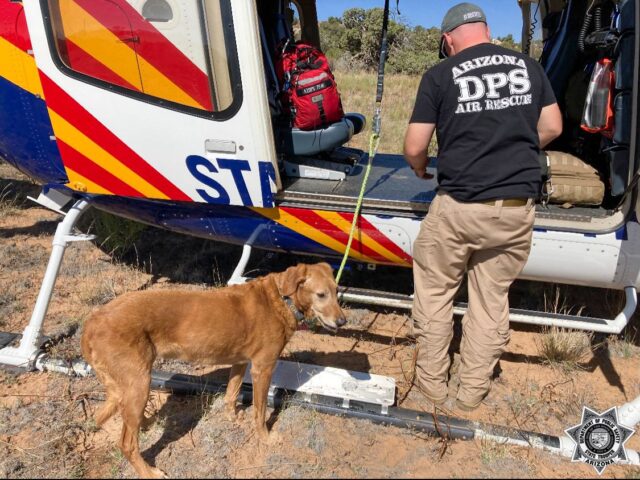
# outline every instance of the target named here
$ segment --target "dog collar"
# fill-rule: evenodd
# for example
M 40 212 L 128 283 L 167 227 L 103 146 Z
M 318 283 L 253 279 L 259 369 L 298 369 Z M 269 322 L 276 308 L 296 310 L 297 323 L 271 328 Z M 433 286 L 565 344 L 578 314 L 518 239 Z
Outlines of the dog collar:
M 305 321 L 306 317 L 305 316 L 295 305 L 291 298 L 287 296 L 283 296 L 282 298 L 290 310 L 293 314 L 297 322 L 301 322 Z

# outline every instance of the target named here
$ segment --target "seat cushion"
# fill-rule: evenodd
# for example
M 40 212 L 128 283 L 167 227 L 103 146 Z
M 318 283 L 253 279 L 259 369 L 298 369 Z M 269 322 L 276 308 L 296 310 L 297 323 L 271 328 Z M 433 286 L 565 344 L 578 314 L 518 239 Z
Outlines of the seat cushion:
M 366 125 L 366 118 L 361 114 L 348 113 L 342 120 L 322 129 L 307 131 L 300 130 L 295 128 L 282 131 L 281 152 L 293 155 L 315 155 L 324 152 L 330 151 L 345 144 L 356 134 L 362 131 Z

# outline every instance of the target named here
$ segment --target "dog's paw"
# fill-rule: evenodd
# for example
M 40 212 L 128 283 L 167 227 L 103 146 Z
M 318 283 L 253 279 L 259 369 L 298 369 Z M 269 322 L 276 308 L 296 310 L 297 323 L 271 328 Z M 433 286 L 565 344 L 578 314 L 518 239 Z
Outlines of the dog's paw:
M 279 432 L 271 431 L 268 436 L 267 441 L 268 445 L 275 445 L 282 444 L 282 437 L 280 433 Z
M 146 476 L 144 477 L 148 478 L 165 479 L 170 478 L 164 471 L 155 467 L 148 467 L 148 471 Z
M 245 410 L 239 410 L 235 405 L 232 407 L 225 407 L 225 416 L 227 420 L 233 423 L 242 422 L 245 418 Z
M 261 444 L 265 446 L 271 446 L 283 443 L 282 442 L 282 438 L 279 432 L 270 431 L 270 433 L 266 432 L 257 436 Z

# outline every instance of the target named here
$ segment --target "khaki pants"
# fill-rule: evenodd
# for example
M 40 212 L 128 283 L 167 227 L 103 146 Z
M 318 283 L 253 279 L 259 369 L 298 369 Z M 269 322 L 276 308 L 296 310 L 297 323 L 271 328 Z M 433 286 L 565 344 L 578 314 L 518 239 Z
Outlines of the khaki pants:
M 463 334 L 461 345 L 460 387 L 457 398 L 465 403 L 474 405 L 480 402 L 490 389 L 492 372 L 509 339 L 508 293 L 509 287 L 522 270 L 529 255 L 535 211 L 532 200 L 525 206 L 504 208 L 499 201 L 495 206 L 478 203 L 461 203 L 442 191 L 436 197 L 421 227 L 413 248 L 415 291 L 413 309 L 413 324 L 418 350 L 416 374 L 424 392 L 437 402 L 447 398 L 447 378 L 450 362 L 448 351 L 453 334 L 453 299 L 467 270 L 468 276 L 469 309 L 462 320 Z

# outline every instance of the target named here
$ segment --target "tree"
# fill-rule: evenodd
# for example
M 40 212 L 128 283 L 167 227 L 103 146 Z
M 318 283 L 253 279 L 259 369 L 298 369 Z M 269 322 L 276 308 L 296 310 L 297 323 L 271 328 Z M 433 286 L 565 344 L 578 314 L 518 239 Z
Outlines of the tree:
M 325 54 L 332 59 L 338 59 L 344 54 L 346 29 L 341 19 L 337 17 L 329 17 L 327 21 L 320 22 L 319 26 L 322 48 Z
M 503 37 L 498 37 L 493 41 L 497 44 L 505 48 L 511 49 L 517 51 L 521 51 L 521 47 L 520 43 L 516 42 L 511 33 Z
M 388 66 L 390 72 L 416 75 L 421 74 L 427 69 L 439 62 L 440 29 L 434 27 L 427 29 L 419 26 L 412 29 L 406 29 L 403 33 L 403 37 L 396 42 L 390 52 Z
M 378 65 L 381 37 L 381 31 L 383 20 L 383 9 L 375 8 L 367 10 L 360 8 L 352 8 L 345 11 L 341 18 L 333 17 L 320 24 L 321 41 L 326 54 L 333 60 L 337 60 L 343 57 L 349 57 L 350 63 L 355 63 L 364 68 L 374 68 Z M 407 27 L 393 20 L 389 20 L 388 37 L 389 48 L 391 48 Z
M 375 8 L 366 10 L 361 8 L 351 8 L 344 11 L 342 17 L 331 17 L 326 21 L 320 23 L 320 32 L 323 49 L 335 66 L 337 61 L 344 68 L 353 68 L 374 69 L 378 67 L 383 16 L 383 9 Z M 411 27 L 406 20 L 401 17 L 390 18 L 388 32 L 388 72 L 416 75 L 421 74 L 439 61 L 440 31 L 437 27 L 425 28 L 421 26 Z M 520 51 L 520 44 L 515 41 L 511 33 L 503 37 L 496 38 L 494 42 L 508 48 Z

